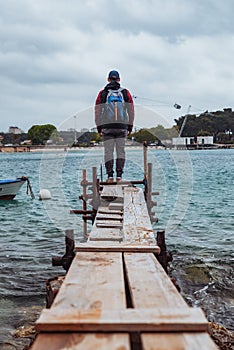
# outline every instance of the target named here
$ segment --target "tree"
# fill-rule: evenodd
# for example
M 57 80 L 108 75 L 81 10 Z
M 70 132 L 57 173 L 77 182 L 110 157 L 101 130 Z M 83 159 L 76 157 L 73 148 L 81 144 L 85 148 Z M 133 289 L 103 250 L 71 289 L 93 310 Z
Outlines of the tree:
M 142 129 L 135 133 L 133 133 L 132 132 L 131 137 L 134 137 L 135 141 L 139 143 L 143 143 L 145 140 L 147 143 L 148 144 L 153 143 L 159 140 L 158 139 L 150 130 L 144 129 Z
M 194 115 L 188 115 L 185 126 L 182 133 L 182 137 L 196 137 L 200 135 L 203 136 L 210 135 L 214 135 L 215 139 L 214 142 L 226 142 L 227 138 L 225 135 L 227 132 L 229 136 L 227 141 L 230 142 L 233 140 L 234 128 L 234 113 L 231 108 L 227 108 L 222 111 L 210 112 L 206 111 L 198 116 Z M 175 119 L 175 121 L 179 130 L 181 129 L 185 116 L 181 116 L 179 119 Z
M 168 129 L 163 127 L 162 125 L 157 125 L 159 126 L 155 127 L 149 129 L 152 134 L 157 137 L 157 139 L 162 140 L 173 139 L 171 138 L 176 137 L 178 136 L 178 132 L 175 127 L 169 128 Z
M 55 142 L 56 138 L 57 140 L 58 134 L 56 127 L 50 124 L 47 124 L 43 125 L 35 125 L 31 127 L 28 131 L 28 138 L 31 139 L 33 145 L 45 145 L 45 144 L 51 137 Z
M 198 133 L 197 136 L 212 136 L 212 135 L 209 131 L 201 129 Z

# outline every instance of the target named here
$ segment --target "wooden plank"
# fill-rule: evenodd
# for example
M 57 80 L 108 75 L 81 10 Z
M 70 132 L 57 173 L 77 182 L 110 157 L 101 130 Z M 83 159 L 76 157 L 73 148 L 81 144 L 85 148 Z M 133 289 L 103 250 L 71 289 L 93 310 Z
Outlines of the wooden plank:
M 52 333 L 48 334 L 44 333 L 45 334 L 39 334 L 36 339 L 32 346 L 31 350 L 95 350 L 93 349 L 102 350 L 130 350 L 130 344 L 129 335 L 120 333 L 118 334 L 104 334 L 106 333 L 98 334 L 69 333 Z
M 186 310 L 189 308 L 186 302 L 178 292 L 176 288 L 162 267 L 153 254 L 124 253 L 124 259 L 126 272 L 133 306 L 137 308 L 155 308 L 159 307 L 166 308 L 181 308 Z
M 123 239 L 123 232 L 121 228 L 100 228 L 95 226 L 97 225 L 94 224 L 90 233 L 88 241 L 122 241 Z
M 158 306 L 171 309 L 178 308 L 182 310 L 190 309 L 183 298 L 182 298 L 153 254 L 132 254 L 124 253 L 124 260 L 132 301 L 135 308 L 154 308 Z M 188 336 L 187 333 L 175 334 L 150 334 L 142 333 L 141 336 L 144 350 L 152 349 L 157 350 L 166 350 L 170 349 L 177 350 L 199 350 L 202 348 L 209 350 L 217 349 L 207 333 L 193 333 Z M 204 347 L 200 346 L 204 343 Z M 189 344 L 193 344 L 193 347 Z
M 123 211 L 124 207 L 123 203 L 111 202 L 113 203 L 110 203 L 108 208 L 110 209 L 108 210 L 112 210 L 115 211 L 113 210 Z
M 96 222 L 96 227 L 101 228 L 122 228 L 123 226 L 124 225 L 120 222 L 110 221 L 106 220 L 105 222 L 104 220 L 101 222 Z
M 146 334 L 142 334 L 142 350 L 151 350 L 149 349 L 158 350 L 199 350 L 203 349 L 208 350 L 218 350 L 218 348 L 215 344 L 211 339 L 207 333 L 203 333 L 197 332 L 198 333 L 186 332 L 188 333 L 170 334 L 154 334 L 150 333 Z
M 101 242 L 94 242 L 97 243 L 93 245 L 89 243 L 85 243 L 83 244 L 81 243 L 75 247 L 74 251 L 77 252 L 81 251 L 98 252 L 129 252 L 148 253 L 153 252 L 159 254 L 161 249 L 157 246 L 149 245 L 130 245 L 122 243 L 116 244 L 111 244 L 108 242 L 109 243 L 104 245 L 102 241 L 101 244 L 97 244 Z
M 101 197 L 102 199 L 113 200 L 123 200 L 123 193 L 122 186 L 118 185 L 107 185 L 109 186 L 104 186 L 102 191 L 101 193 Z
M 156 244 L 152 226 L 150 220 L 144 196 L 142 189 L 136 188 L 129 188 L 124 188 L 124 225 L 123 229 L 124 233 L 124 241 L 128 241 L 130 243 L 136 241 L 141 242 L 149 241 Z
M 69 308 L 83 308 L 86 310 L 94 310 L 118 308 L 120 309 L 126 307 L 122 266 L 122 259 L 120 253 L 97 253 L 85 253 L 77 253 L 55 300 L 50 310 L 56 313 L 61 312 L 65 314 Z M 43 350 L 47 349 L 54 350 L 91 350 L 95 349 L 104 350 L 115 349 L 122 349 L 130 350 L 130 343 L 128 334 L 84 334 L 68 333 L 59 333 L 46 334 L 40 333 L 33 345 L 32 350 Z
M 203 332 L 208 330 L 208 323 L 201 309 L 199 308 L 191 308 L 183 309 L 179 308 L 167 309 L 130 309 L 109 310 L 96 307 L 88 310 L 78 309 L 77 307 L 71 307 L 56 310 L 52 309 L 44 309 L 42 312 L 40 317 L 36 323 L 36 331 L 53 332 L 75 331 L 88 332 L 172 332 L 195 331 Z
M 123 215 L 117 214 L 106 214 L 98 212 L 95 219 L 98 220 L 113 220 L 122 221 L 123 219 Z
M 122 258 L 121 253 L 109 253 L 79 252 L 76 255 L 61 287 L 52 305 L 51 310 L 66 313 L 70 308 L 75 309 L 80 309 L 91 310 L 96 309 L 100 310 L 105 309 L 109 310 L 119 308 L 125 308 L 126 304 L 124 289 L 124 282 L 122 262 Z
M 121 216 L 123 215 L 123 211 L 119 210 L 113 211 L 115 210 L 109 210 L 108 207 L 99 207 L 98 209 L 98 213 L 103 214 L 110 214 L 121 215 Z

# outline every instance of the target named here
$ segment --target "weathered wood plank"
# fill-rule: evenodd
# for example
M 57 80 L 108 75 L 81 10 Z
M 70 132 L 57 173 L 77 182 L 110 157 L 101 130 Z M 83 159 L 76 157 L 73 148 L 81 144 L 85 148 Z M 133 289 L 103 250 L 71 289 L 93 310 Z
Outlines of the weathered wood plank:
M 199 308 L 191 308 L 183 309 L 179 308 L 167 309 L 163 309 L 159 308 L 155 309 L 122 309 L 114 310 L 100 309 L 96 307 L 92 309 L 86 310 L 79 309 L 70 305 L 70 307 L 65 309 L 44 309 L 39 319 L 36 323 L 36 331 L 53 332 L 75 331 L 88 332 L 162 332 L 208 331 L 208 323 L 201 309 Z
M 99 213 L 97 214 L 95 219 L 98 220 L 111 220 L 109 221 L 113 220 L 122 221 L 123 219 L 123 215 L 119 214 L 112 214 L 112 213 L 110 214 L 97 212 Z
M 90 233 L 88 241 L 122 241 L 123 239 L 123 232 L 121 228 L 106 228 L 101 227 L 101 228 L 93 226 L 93 227 Z
M 108 206 L 109 210 L 110 210 L 117 211 L 115 210 L 119 211 L 123 211 L 124 207 L 123 203 L 112 202 L 109 204 L 109 208 Z
M 101 193 L 101 197 L 102 199 L 113 200 L 123 200 L 123 193 L 122 186 L 120 185 L 109 185 L 107 186 L 103 186 L 103 189 Z
M 79 252 L 76 255 L 56 298 L 50 310 L 66 313 L 68 309 L 78 309 L 91 310 L 96 309 L 100 310 L 105 309 L 109 310 L 119 308 L 125 308 L 126 304 L 124 289 L 124 282 L 121 253 L 109 253 Z
M 124 260 L 133 306 L 137 308 L 154 308 L 159 306 L 163 308 L 181 308 L 187 310 L 189 306 L 178 292 L 176 288 L 162 267 L 153 254 L 124 253 Z
M 124 241 L 128 241 L 129 243 L 136 242 L 151 242 L 156 244 L 152 226 L 150 220 L 143 193 L 142 189 L 129 187 L 124 189 L 124 224 L 123 228 L 124 234 Z
M 95 242 L 95 245 L 94 245 L 90 243 L 81 243 L 75 247 L 74 251 L 77 252 L 81 251 L 98 252 L 129 252 L 148 253 L 153 252 L 159 254 L 161 249 L 157 246 L 149 245 L 130 245 L 122 243 L 116 244 L 111 244 L 111 242 L 106 242 L 106 244 L 103 244 L 103 242 Z
M 121 222 L 113 221 L 106 220 L 105 222 L 104 220 L 100 222 L 98 221 L 96 221 L 96 227 L 101 228 L 122 228 L 123 226 L 123 224 Z
M 150 349 L 157 350 L 202 350 L 200 349 L 209 350 L 218 350 L 218 348 L 215 344 L 211 339 L 207 333 L 199 333 L 201 332 L 194 333 L 186 332 L 188 333 L 174 334 L 151 334 L 153 333 L 146 334 L 142 334 L 141 339 L 142 337 L 143 350 L 152 350 Z
M 119 210 L 113 211 L 115 210 L 109 210 L 108 207 L 99 207 L 98 209 L 98 213 L 103 214 L 113 214 L 123 216 L 123 211 Z
M 104 333 L 100 334 L 64 333 L 56 333 L 44 334 L 46 333 L 38 335 L 33 345 L 31 350 L 95 350 L 93 349 L 102 350 L 130 350 L 130 342 L 128 334 L 106 334 Z
M 119 215 L 119 211 L 117 214 L 115 212 L 111 212 L 108 208 L 108 206 L 101 205 L 98 209 L 97 215 L 89 235 L 89 241 L 122 241 L 123 237 L 122 227 L 123 215 Z M 107 217 L 110 217 L 110 220 L 107 219 Z M 110 212 L 111 213 L 106 213 L 106 211 Z M 117 219 L 119 218 L 120 220 Z

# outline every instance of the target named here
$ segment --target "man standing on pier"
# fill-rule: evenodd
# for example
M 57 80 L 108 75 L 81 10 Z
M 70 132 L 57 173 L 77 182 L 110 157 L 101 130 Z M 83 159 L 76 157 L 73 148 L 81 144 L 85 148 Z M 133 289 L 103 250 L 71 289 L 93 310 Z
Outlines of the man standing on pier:
M 132 96 L 128 90 L 120 86 L 120 76 L 118 71 L 112 70 L 108 75 L 108 83 L 98 94 L 95 105 L 95 121 L 99 135 L 103 136 L 104 146 L 104 153 L 105 166 L 108 177 L 107 182 L 113 182 L 114 169 L 114 149 L 116 149 L 116 182 L 121 181 L 125 162 L 125 144 L 126 138 L 132 131 L 134 119 L 134 106 Z

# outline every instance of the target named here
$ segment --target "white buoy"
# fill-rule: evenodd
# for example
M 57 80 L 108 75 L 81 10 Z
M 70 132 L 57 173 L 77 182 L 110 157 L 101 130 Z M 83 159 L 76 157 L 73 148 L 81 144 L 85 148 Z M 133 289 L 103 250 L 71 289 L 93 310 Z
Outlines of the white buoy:
M 39 193 L 39 199 L 42 200 L 46 200 L 51 199 L 51 194 L 49 190 L 45 189 L 41 189 Z

